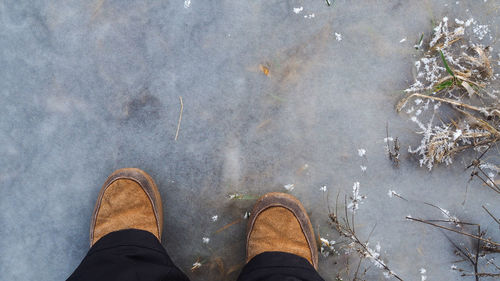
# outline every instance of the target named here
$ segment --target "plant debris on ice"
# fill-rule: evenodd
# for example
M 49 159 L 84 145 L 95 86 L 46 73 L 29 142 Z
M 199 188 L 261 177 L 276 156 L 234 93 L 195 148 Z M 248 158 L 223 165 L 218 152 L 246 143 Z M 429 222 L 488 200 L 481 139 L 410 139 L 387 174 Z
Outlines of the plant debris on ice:
M 416 72 L 415 81 L 406 91 L 407 95 L 397 105 L 398 112 L 403 110 L 410 115 L 410 119 L 419 129 L 418 134 L 423 135 L 418 147 L 409 146 L 409 152 L 418 157 L 420 166 L 424 166 L 430 170 L 437 164 L 452 164 L 455 155 L 472 149 L 480 153 L 496 145 L 500 137 L 500 103 L 498 85 L 498 74 L 494 74 L 494 66 L 491 47 L 483 45 L 483 41 L 493 40 L 488 25 L 482 25 L 472 18 L 465 20 L 456 19 L 452 21 L 446 17 L 435 27 L 429 39 L 422 36 L 417 44 L 420 57 L 415 63 Z M 499 170 L 498 162 L 481 163 L 491 171 L 486 181 L 493 181 Z M 498 161 L 498 148 L 489 150 L 497 152 L 491 161 Z

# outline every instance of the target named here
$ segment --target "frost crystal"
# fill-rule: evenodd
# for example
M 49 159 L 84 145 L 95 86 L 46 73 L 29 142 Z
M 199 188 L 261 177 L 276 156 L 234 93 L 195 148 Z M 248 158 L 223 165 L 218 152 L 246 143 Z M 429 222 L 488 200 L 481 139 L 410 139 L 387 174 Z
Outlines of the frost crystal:
M 327 191 L 327 189 L 326 185 L 321 187 L 320 186 L 320 191 L 325 192 Z
M 334 34 L 337 41 L 341 41 L 342 39 L 342 35 L 339 33 L 335 32 Z
M 333 240 L 329 241 L 328 239 L 320 237 L 321 246 L 320 247 L 320 252 L 324 257 L 328 257 L 331 254 L 337 254 L 338 256 L 338 253 L 333 246 L 336 242 Z
M 204 237 L 203 236 L 202 241 L 204 244 L 208 244 L 210 242 L 210 238 L 206 237 Z
M 358 148 L 358 154 L 361 158 L 362 157 L 366 155 L 366 150 L 364 148 L 360 148 L 359 150 Z
M 218 219 L 218 215 L 215 215 L 211 217 L 212 222 L 216 222 Z
M 387 194 L 390 198 L 395 197 L 393 196 L 401 197 L 401 194 L 400 194 L 393 190 L 389 190 Z
M 295 8 L 294 6 L 293 11 L 295 14 L 299 14 L 302 10 L 303 12 L 303 7 L 302 6 L 300 7 Z
M 201 267 L 202 265 L 201 263 L 197 261 L 198 262 L 193 263 L 192 267 L 191 268 L 192 272 L 193 271 Z
M 293 184 L 287 184 L 283 186 L 287 191 L 292 191 L 295 187 L 296 186 L 292 183 Z
M 360 187 L 360 183 L 359 182 L 355 182 L 353 185 L 353 190 L 351 198 L 350 196 L 351 201 L 348 205 L 347 208 L 351 209 L 354 213 L 358 208 L 359 210 L 359 204 L 363 202 L 361 201 L 367 197 L 363 195 L 360 195 L 359 191 Z
M 427 276 L 425 275 L 426 271 L 426 269 L 424 268 L 420 268 L 420 271 L 419 269 L 421 276 L 421 281 L 425 281 L 427 280 Z

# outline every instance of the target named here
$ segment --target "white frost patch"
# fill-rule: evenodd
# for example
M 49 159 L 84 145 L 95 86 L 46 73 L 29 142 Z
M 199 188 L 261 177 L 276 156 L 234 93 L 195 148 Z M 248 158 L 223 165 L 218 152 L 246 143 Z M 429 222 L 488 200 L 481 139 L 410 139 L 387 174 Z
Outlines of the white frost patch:
M 218 215 L 215 215 L 211 217 L 212 222 L 216 222 L 218 219 Z
M 184 3 L 184 8 L 186 8 L 186 9 L 190 7 L 191 3 L 191 0 L 185 0 Z
M 302 6 L 300 7 L 295 8 L 294 6 L 293 11 L 295 14 L 298 14 L 303 11 L 303 7 Z
M 287 191 L 292 191 L 295 187 L 296 186 L 292 183 L 293 184 L 287 184 L 283 186 Z
M 342 34 L 335 32 L 334 34 L 337 41 L 341 41 L 342 39 Z
M 321 187 L 320 186 L 320 191 L 325 192 L 327 191 L 327 189 L 326 185 Z
M 203 236 L 202 241 L 204 244 L 208 244 L 210 242 L 210 238 L 206 237 L 204 237 Z
M 425 275 L 426 271 L 426 269 L 424 268 L 420 268 L 420 271 L 419 269 L 421 276 L 421 281 L 425 281 L 427 280 L 427 276 Z
M 244 219 L 248 219 L 250 217 L 251 213 L 247 211 L 247 212 L 244 213 L 243 217 Z
M 462 130 L 458 129 L 453 133 L 453 140 L 455 140 L 459 138 L 462 134 Z
M 473 28 L 474 35 L 475 33 L 480 41 L 481 40 L 490 32 L 488 25 L 475 25 Z
M 467 27 L 471 25 L 472 22 L 473 24 L 474 20 L 475 19 L 471 18 L 469 19 L 465 22 L 465 26 Z
M 408 39 L 406 37 L 402 39 L 398 42 L 402 43 L 406 41 Z
M 367 170 L 367 166 L 360 165 L 360 168 L 362 172 L 365 172 Z
M 358 149 L 358 154 L 361 158 L 362 157 L 366 155 L 366 149 L 362 148 Z
M 306 18 L 310 19 L 315 17 L 315 15 L 313 12 L 312 14 L 306 15 L 304 15 L 304 18 Z

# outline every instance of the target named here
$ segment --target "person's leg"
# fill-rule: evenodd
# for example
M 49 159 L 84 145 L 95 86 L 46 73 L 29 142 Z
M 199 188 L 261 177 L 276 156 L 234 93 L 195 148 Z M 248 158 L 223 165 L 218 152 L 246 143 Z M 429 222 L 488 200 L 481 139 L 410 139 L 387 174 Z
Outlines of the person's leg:
M 282 193 L 268 193 L 260 198 L 254 207 L 248 222 L 246 247 L 247 251 L 247 262 L 237 281 L 267 281 L 276 280 L 299 281 L 324 281 L 317 272 L 318 260 L 318 253 L 313 229 L 307 214 L 302 205 L 295 197 Z
M 158 190 L 152 178 L 142 170 L 129 168 L 115 171 L 107 180 L 101 190 L 92 216 L 90 232 L 90 242 L 91 248 L 82 262 L 68 280 L 73 281 L 79 280 L 84 281 L 88 280 L 153 281 L 187 281 L 188 279 L 172 262 L 160 242 L 161 238 L 163 214 L 160 195 Z

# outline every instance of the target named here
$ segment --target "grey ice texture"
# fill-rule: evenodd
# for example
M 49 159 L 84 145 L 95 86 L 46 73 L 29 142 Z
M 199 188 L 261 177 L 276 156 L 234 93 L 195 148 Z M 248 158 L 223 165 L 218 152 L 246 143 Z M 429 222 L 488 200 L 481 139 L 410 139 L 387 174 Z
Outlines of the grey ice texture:
M 241 218 L 255 200 L 230 201 L 226 195 L 237 192 L 255 197 L 271 191 L 286 191 L 282 186 L 293 183 L 294 189 L 289 191 L 303 202 L 319 235 L 335 240 L 336 234 L 328 224 L 326 196 L 319 188 L 327 185 L 331 206 L 337 193 L 350 195 L 354 181 L 360 181 L 361 194 L 367 195 L 356 214 L 357 233 L 365 239 L 376 224 L 370 244 L 380 243 L 382 257 L 392 269 L 406 280 L 420 280 L 420 268 L 426 268 L 428 280 L 470 280 L 449 269 L 456 258 L 446 237 L 436 229 L 405 220 L 406 215 L 427 218 L 442 218 L 439 212 L 424 205 L 387 196 L 388 189 L 394 190 L 408 198 L 437 204 L 463 220 L 481 223 L 499 238 L 492 220 L 483 214 L 481 204 L 499 215 L 498 196 L 479 182 L 471 181 L 464 205 L 465 189 L 469 175 L 464 169 L 467 157 L 457 158 L 453 167 L 439 167 L 430 172 L 420 167 L 406 151 L 408 146 L 419 144 L 420 137 L 412 132 L 417 129 L 405 114 L 396 114 L 394 105 L 413 81 L 412 69 L 416 54 L 413 45 L 423 31 L 428 36 L 435 20 L 473 17 L 491 28 L 493 37 L 498 39 L 499 1 L 334 1 L 330 7 L 323 1 L 226 1 L 192 0 L 188 6 L 183 1 L 65 0 L 38 1 L 0 0 L 0 280 L 66 280 L 87 252 L 90 217 L 99 189 L 108 175 L 117 168 L 138 167 L 150 173 L 158 184 L 163 197 L 165 221 L 163 244 L 177 265 L 194 280 L 221 279 L 216 270 L 189 271 L 194 262 L 221 259 L 225 269 L 236 268 L 227 278 L 234 281 L 245 256 L 244 238 L 245 220 L 217 233 L 219 228 Z M 392 136 L 399 136 L 403 151 L 400 169 L 393 168 L 384 151 L 385 126 L 387 122 Z M 321 258 L 319 271 L 327 281 L 332 281 L 343 266 L 336 257 Z M 178 139 L 174 140 L 180 109 L 179 96 L 183 97 L 184 109 Z M 372 280 L 383 279 L 381 272 L 372 267 L 368 277 Z M 358 148 L 367 149 L 366 157 L 358 157 Z M 269 67 L 269 77 L 263 74 L 259 65 Z M 304 10 L 297 15 L 292 9 L 302 6 Z M 500 45 L 492 40 L 492 47 L 498 52 Z M 210 237 L 208 245 L 202 242 L 203 237 Z M 361 172 L 360 165 L 368 166 L 366 172 Z M 335 33 L 341 34 L 343 40 L 337 41 Z

